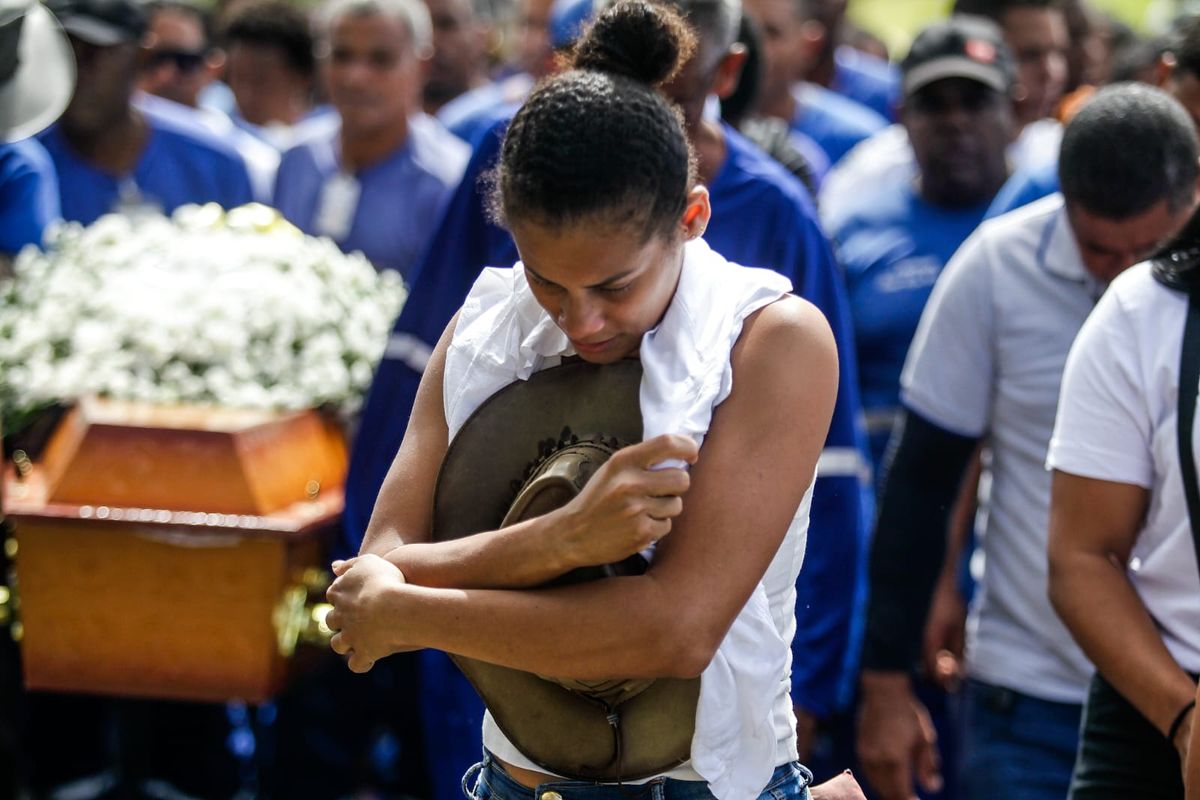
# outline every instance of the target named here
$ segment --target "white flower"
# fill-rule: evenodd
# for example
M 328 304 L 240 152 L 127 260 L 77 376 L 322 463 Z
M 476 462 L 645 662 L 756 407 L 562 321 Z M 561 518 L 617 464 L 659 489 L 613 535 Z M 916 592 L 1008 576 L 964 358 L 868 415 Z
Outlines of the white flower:
M 396 273 L 378 273 L 361 254 L 345 255 L 329 240 L 306 237 L 269 208 L 251 205 L 226 213 L 209 205 L 180 208 L 173 217 L 108 215 L 86 228 L 70 223 L 51 228 L 47 253 L 28 248 L 14 262 L 15 277 L 0 287 L 0 414 L 21 413 L 88 394 L 164 403 L 197 402 L 256 408 L 296 409 L 331 403 L 352 414 L 360 405 L 407 291 Z

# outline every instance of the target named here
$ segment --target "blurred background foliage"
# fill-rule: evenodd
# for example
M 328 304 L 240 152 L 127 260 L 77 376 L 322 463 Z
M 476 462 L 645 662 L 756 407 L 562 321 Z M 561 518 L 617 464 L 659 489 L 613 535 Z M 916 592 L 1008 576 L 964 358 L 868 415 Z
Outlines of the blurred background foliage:
M 922 26 L 947 15 L 953 0 L 852 0 L 849 4 L 849 16 L 859 25 L 882 39 L 888 46 L 893 58 L 901 57 L 907 50 L 909 41 Z M 1176 14 L 1200 12 L 1200 0 L 1092 0 L 1093 5 L 1121 20 L 1141 33 L 1151 34 L 1163 31 Z

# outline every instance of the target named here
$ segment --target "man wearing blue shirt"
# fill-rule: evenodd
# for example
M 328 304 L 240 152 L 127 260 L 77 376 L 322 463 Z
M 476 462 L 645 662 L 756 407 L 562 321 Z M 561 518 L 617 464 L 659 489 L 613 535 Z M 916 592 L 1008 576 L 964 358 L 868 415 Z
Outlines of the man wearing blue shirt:
M 995 194 L 1007 179 L 1006 149 L 1016 130 L 1011 101 L 1013 62 L 999 30 L 986 21 L 960 17 L 928 27 L 917 38 L 904 65 L 906 99 L 900 113 L 919 169 L 916 181 L 885 172 L 870 194 L 840 208 L 825 219 L 845 274 L 854 324 L 860 386 L 877 473 L 898 407 L 900 373 L 908 347 L 933 284 L 954 251 L 981 222 Z
M 748 0 L 747 10 L 757 23 L 762 35 L 763 76 L 758 103 L 760 113 L 785 120 L 798 133 L 817 143 L 825 153 L 830 164 L 835 164 L 856 145 L 887 126 L 887 120 L 869 108 L 824 87 L 804 80 L 810 69 L 810 24 L 815 0 Z
M 252 193 L 246 167 L 236 151 L 201 128 L 134 106 L 133 99 L 141 59 L 140 42 L 146 31 L 145 11 L 132 0 L 56 0 L 52 7 L 68 33 L 80 71 L 75 94 L 59 122 L 38 136 L 57 167 L 64 218 L 88 224 L 107 212 L 149 209 L 170 213 L 183 204 L 215 202 L 228 209 L 251 201 Z
M 1051 116 L 1061 98 L 1066 72 L 1065 54 L 1069 41 L 1062 4 L 1054 0 L 956 0 L 952 10 L 957 14 L 983 16 L 995 22 L 1001 29 L 1015 63 L 1017 90 L 1012 95 L 1019 131 L 1008 151 L 1010 163 L 1019 170 L 1055 157 L 1061 140 L 1062 125 Z M 823 215 L 836 212 L 846 203 L 853 204 L 860 194 L 872 192 L 886 169 L 913 179 L 918 171 L 904 126 L 893 125 L 864 142 L 832 170 L 821 187 L 820 204 Z
M 313 107 L 316 79 L 316 55 L 308 12 L 287 0 L 248 0 L 228 6 L 222 16 L 221 42 L 226 54 L 224 98 L 211 91 L 201 98 L 202 103 L 228 114 L 236 126 L 281 153 L 294 145 L 313 130 L 326 124 L 333 114 L 327 106 Z
M 731 90 L 741 65 L 741 50 L 733 47 L 739 15 L 738 2 L 693 6 L 685 0 L 679 3 L 701 36 L 697 54 L 666 89 L 682 108 L 699 161 L 700 178 L 710 189 L 714 215 L 704 238 L 720 253 L 741 264 L 772 267 L 793 280 L 798 293 L 821 307 L 838 337 L 842 376 L 837 409 L 820 467 L 804 572 L 798 587 L 793 696 L 809 734 L 813 717 L 825 716 L 839 705 L 851 627 L 854 623 L 857 571 L 872 499 L 863 480 L 865 442 L 854 379 L 855 366 L 845 293 L 826 238 L 817 223 L 811 200 L 799 182 L 727 125 L 703 118 L 705 99 Z M 346 552 L 356 552 L 384 478 L 402 438 L 421 374 L 431 349 L 484 266 L 512 264 L 519 256 L 509 236 L 488 219 L 482 190 L 476 179 L 494 163 L 506 125 L 504 120 L 482 137 L 413 284 L 411 296 L 395 327 L 366 406 L 347 481 Z M 442 656 L 423 653 L 422 690 L 427 727 L 436 726 L 433 775 L 450 776 L 478 759 L 481 706 L 471 689 Z M 438 785 L 435 798 L 452 797 L 453 787 Z
M 421 61 L 429 52 L 431 37 L 429 13 L 419 0 L 379 0 L 369 3 L 336 2 L 325 11 L 325 35 L 328 53 L 327 75 L 330 99 L 341 118 L 341 125 L 297 145 L 282 156 L 273 201 L 284 216 L 307 233 L 331 237 L 344 251 L 362 251 L 378 269 L 392 269 L 409 279 L 435 226 L 446 197 L 459 180 L 469 155 L 466 146 L 419 109 Z
M 269 204 L 280 155 L 276 149 L 233 122 L 228 113 L 201 103 L 201 99 L 213 87 L 224 66 L 224 53 L 214 45 L 212 13 L 189 0 L 151 0 L 146 5 L 148 16 L 148 42 L 140 84 L 142 91 L 134 102 L 140 110 L 151 109 L 180 119 L 188 126 L 199 125 L 234 148 L 242 157 L 248 170 L 255 199 Z

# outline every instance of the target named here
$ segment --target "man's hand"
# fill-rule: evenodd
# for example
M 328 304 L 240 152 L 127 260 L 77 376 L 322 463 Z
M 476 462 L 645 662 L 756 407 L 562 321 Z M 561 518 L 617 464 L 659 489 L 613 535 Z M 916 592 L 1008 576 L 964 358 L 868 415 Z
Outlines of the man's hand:
M 859 714 L 857 750 L 868 782 L 881 800 L 916 800 L 913 778 L 914 769 L 921 787 L 929 791 L 938 791 L 942 785 L 936 741 L 936 734 L 926 709 L 913 695 L 908 677 L 901 673 L 864 671 L 861 681 L 862 697 Z
M 954 692 L 960 687 L 963 675 L 963 662 L 966 616 L 966 605 L 955 581 L 953 571 L 946 570 L 936 586 L 923 636 L 922 655 L 923 668 L 927 676 L 945 691 Z
M 813 800 L 866 800 L 865 794 L 851 773 L 847 771 L 834 778 L 819 785 L 810 787 L 810 795 Z
M 398 568 L 381 557 L 369 554 L 332 564 L 336 578 L 327 591 L 327 599 L 333 606 L 326 619 L 327 625 L 336 632 L 330 641 L 333 651 L 346 656 L 350 670 L 359 673 L 368 672 L 377 660 L 402 649 L 394 644 L 400 639 L 396 627 L 403 622 L 404 614 L 395 614 L 393 589 L 404 586 L 404 576 Z

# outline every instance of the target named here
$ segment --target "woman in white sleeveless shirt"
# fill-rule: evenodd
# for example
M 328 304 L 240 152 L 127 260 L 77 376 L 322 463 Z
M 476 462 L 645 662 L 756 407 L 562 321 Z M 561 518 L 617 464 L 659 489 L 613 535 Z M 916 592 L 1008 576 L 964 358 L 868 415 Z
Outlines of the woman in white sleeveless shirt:
M 514 798 L 807 798 L 808 772 L 796 763 L 795 722 L 787 696 L 796 573 L 802 560 L 810 491 L 838 389 L 834 341 L 824 318 L 774 273 L 729 265 L 699 240 L 711 215 L 707 192 L 698 182 L 682 116 L 655 88 L 670 80 L 693 48 L 693 37 L 675 12 L 638 0 L 626 0 L 606 11 L 584 35 L 567 70 L 537 88 L 509 127 L 495 179 L 495 208 L 516 242 L 523 261 L 510 270 L 487 270 L 441 339 L 425 371 L 406 436 L 381 492 L 360 557 L 334 565 L 338 578 L 330 589 L 333 647 L 360 673 L 391 653 L 425 647 L 524 671 L 588 679 L 702 677 L 689 763 L 636 785 L 569 782 L 538 768 L 485 721 L 485 756 L 474 797 Z M 569 505 L 518 525 L 447 542 L 429 542 L 435 480 L 449 441 L 467 416 L 491 393 L 571 354 L 600 366 L 633 357 L 642 359 L 641 405 L 647 440 L 615 453 Z M 653 562 L 642 576 L 536 591 L 529 590 L 577 567 L 614 563 L 654 546 Z M 847 777 L 816 796 L 838 797 L 854 783 Z

